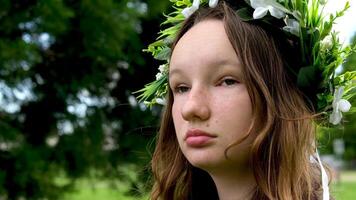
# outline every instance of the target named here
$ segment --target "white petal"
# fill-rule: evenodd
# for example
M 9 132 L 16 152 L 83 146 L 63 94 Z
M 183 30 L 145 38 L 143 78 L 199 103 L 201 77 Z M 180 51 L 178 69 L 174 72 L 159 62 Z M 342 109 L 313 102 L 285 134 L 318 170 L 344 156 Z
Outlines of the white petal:
M 295 29 L 299 29 L 299 25 L 300 26 L 298 21 L 294 19 L 287 19 L 287 25 L 293 27 Z
M 284 26 L 283 29 L 284 31 L 288 32 L 292 32 L 292 27 L 288 26 Z
M 253 14 L 253 18 L 256 19 L 258 19 L 262 18 L 267 14 L 268 10 L 268 9 L 263 7 L 259 7 L 257 8 L 256 8 Z
M 182 14 L 183 14 L 185 18 L 189 18 L 197 9 L 196 9 L 193 7 L 189 7 L 184 9 L 183 8 Z
M 218 0 L 209 0 L 209 7 L 211 8 L 215 8 L 217 6 L 218 2 Z
M 271 6 L 268 6 L 268 9 L 272 16 L 276 17 L 276 18 L 280 19 L 284 17 L 285 17 L 285 13 L 282 11 L 278 9 Z
M 344 91 L 344 87 L 340 86 L 342 87 L 339 87 L 335 90 L 334 95 L 334 99 L 339 100 L 341 99 Z
M 292 12 L 290 12 L 290 10 L 286 8 L 275 0 L 265 0 L 266 2 L 265 4 L 279 10 L 279 11 L 283 11 L 281 12 L 292 14 Z
M 156 80 L 160 80 L 163 76 L 163 74 L 161 73 L 157 73 L 156 76 Z
M 162 105 L 166 105 L 166 99 L 162 98 L 156 98 L 156 103 Z
M 335 125 L 339 124 L 342 118 L 342 116 L 341 112 L 333 112 L 330 116 L 329 122 L 333 124 L 334 125 Z
M 200 0 L 193 0 L 192 8 L 193 7 L 195 8 L 198 9 L 200 4 Z
M 165 72 L 165 66 L 167 65 L 164 64 L 159 66 L 159 70 L 161 73 Z
M 350 110 L 351 106 L 350 102 L 344 99 L 342 99 L 338 102 L 339 106 L 339 110 L 343 112 L 348 112 Z
M 331 35 L 326 36 L 321 42 L 321 45 L 326 49 L 330 49 L 332 46 L 332 39 Z
M 283 27 L 283 31 L 284 30 L 293 34 L 297 36 L 299 36 L 299 24 L 296 20 L 292 19 L 286 19 L 286 21 L 285 21 L 287 25 L 288 26 Z
M 299 29 L 292 29 L 291 32 L 292 34 L 299 37 L 300 36 L 300 32 Z
M 283 27 L 283 30 L 287 31 L 288 32 L 289 32 L 294 35 L 299 36 L 299 29 L 300 28 L 296 29 L 292 27 L 287 26 Z
M 199 9 L 200 1 L 201 0 L 194 0 L 192 6 L 187 8 L 183 9 L 182 14 L 183 14 L 185 18 L 189 18 L 195 11 Z
M 263 3 L 263 0 L 250 0 L 250 4 L 252 8 L 253 7 L 255 9 L 257 9 L 259 7 L 265 7 L 267 5 L 264 1 Z

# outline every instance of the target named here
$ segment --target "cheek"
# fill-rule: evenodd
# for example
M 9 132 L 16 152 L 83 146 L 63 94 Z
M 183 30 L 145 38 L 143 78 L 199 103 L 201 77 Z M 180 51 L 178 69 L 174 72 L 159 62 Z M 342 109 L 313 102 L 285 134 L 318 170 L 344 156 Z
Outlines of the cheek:
M 179 104 L 175 102 L 174 104 L 173 102 L 172 109 L 172 115 L 174 126 L 176 130 L 176 131 L 178 135 L 177 129 L 178 131 L 178 127 L 180 127 L 182 123 L 183 119 L 180 111 L 181 109 L 180 105 Z
M 178 115 L 177 109 L 178 111 L 176 103 L 173 103 L 172 108 L 172 116 L 174 124 L 176 124 L 177 119 Z
M 215 109 L 222 115 L 231 115 L 232 118 L 250 118 L 252 114 L 252 106 L 251 101 L 248 95 L 246 94 L 241 94 L 243 95 L 238 95 L 230 96 L 226 98 L 224 98 L 224 96 L 218 98 L 215 102 Z
M 251 102 L 249 96 L 243 95 L 245 96 L 237 96 L 234 98 L 230 98 L 226 99 L 222 103 L 216 104 L 215 108 L 217 112 L 215 112 L 217 116 L 216 115 L 215 122 L 216 124 L 220 124 L 220 126 L 227 127 L 238 130 L 238 132 L 246 130 L 250 126 L 252 119 L 252 107 Z

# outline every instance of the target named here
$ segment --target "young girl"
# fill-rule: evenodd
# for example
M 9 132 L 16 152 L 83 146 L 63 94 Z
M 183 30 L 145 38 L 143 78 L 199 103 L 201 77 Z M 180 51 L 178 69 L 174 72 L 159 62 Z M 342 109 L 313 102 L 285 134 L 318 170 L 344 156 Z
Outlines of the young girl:
M 191 199 L 218 199 L 222 200 L 257 199 L 291 199 L 296 200 L 329 198 L 326 174 L 315 153 L 316 149 L 315 122 L 323 123 L 323 117 L 315 118 L 315 114 L 320 112 L 316 95 L 321 87 L 314 85 L 324 81 L 320 75 L 323 71 L 314 71 L 315 80 L 308 85 L 300 84 L 300 77 L 311 75 L 301 72 L 307 61 L 314 65 L 313 60 L 304 59 L 305 52 L 301 51 L 303 41 L 300 30 L 287 29 L 278 17 L 286 19 L 289 15 L 282 5 L 277 3 L 263 10 L 262 1 L 258 4 L 252 0 L 250 5 L 242 1 L 210 1 L 210 6 L 202 6 L 198 0 L 181 11 L 186 18 L 178 27 L 172 47 L 172 53 L 168 55 L 166 68 L 162 67 L 156 81 L 148 87 L 155 86 L 153 102 L 161 101 L 165 97 L 165 108 L 154 154 L 152 160 L 152 169 L 155 181 L 150 199 L 178 200 Z M 333 111 L 334 116 L 348 110 L 348 101 L 338 102 L 334 99 L 334 104 L 338 103 L 340 110 Z M 260 20 L 269 12 L 267 21 Z M 247 17 L 249 13 L 254 19 Z M 149 99 L 146 92 L 145 100 Z

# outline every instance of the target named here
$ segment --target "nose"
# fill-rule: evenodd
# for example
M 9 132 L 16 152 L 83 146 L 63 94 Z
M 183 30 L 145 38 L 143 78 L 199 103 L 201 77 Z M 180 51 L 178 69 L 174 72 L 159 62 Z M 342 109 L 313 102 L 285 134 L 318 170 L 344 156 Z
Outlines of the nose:
M 211 113 L 209 105 L 209 96 L 206 91 L 205 91 L 201 89 L 195 89 L 197 90 L 192 89 L 189 93 L 188 99 L 187 100 L 184 104 L 181 111 L 183 119 L 187 121 L 193 121 L 198 120 L 203 121 L 209 119 Z

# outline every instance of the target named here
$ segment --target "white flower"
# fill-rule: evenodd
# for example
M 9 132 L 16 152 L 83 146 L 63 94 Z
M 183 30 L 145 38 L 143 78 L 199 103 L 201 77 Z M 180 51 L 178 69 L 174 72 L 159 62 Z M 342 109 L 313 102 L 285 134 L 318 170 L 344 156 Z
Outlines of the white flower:
M 163 64 L 158 67 L 159 71 L 156 75 L 156 80 L 158 80 L 162 78 L 165 74 L 167 74 L 168 69 L 168 65 L 167 64 Z
M 195 11 L 199 9 L 200 1 L 201 0 L 194 0 L 192 6 L 187 8 L 183 9 L 182 14 L 183 14 L 185 18 L 189 18 L 189 16 L 191 16 Z
M 164 106 L 165 104 L 166 106 L 166 102 L 167 103 L 165 98 L 156 98 L 156 103 Z
M 217 6 L 218 2 L 218 0 L 209 0 L 209 7 L 211 8 L 215 8 Z
M 163 64 L 165 65 L 160 65 L 158 68 L 159 71 L 156 75 L 156 80 L 159 80 L 160 79 L 167 74 L 168 70 L 168 64 Z
M 281 5 L 274 0 L 251 0 L 251 5 L 255 10 L 253 14 L 253 18 L 255 19 L 259 19 L 264 17 L 268 12 L 269 11 L 271 15 L 279 19 L 285 17 L 286 14 L 285 13 L 287 10 Z
M 286 25 L 286 26 L 282 29 L 293 34 L 294 35 L 298 36 L 299 38 L 300 25 L 298 21 L 294 19 L 292 19 L 287 18 L 285 19 Z
M 165 73 L 166 71 L 166 66 L 168 65 L 164 64 L 159 66 L 159 70 L 161 73 Z
M 162 78 L 163 77 L 163 73 L 160 73 L 160 72 L 156 74 L 156 80 L 158 80 Z
M 351 105 L 347 100 L 343 99 L 341 99 L 344 91 L 344 89 L 343 87 L 339 87 L 339 88 L 335 90 L 334 95 L 333 104 L 332 102 L 333 111 L 331 115 L 330 116 L 329 122 L 335 125 L 339 124 L 342 118 L 342 112 L 347 112 L 350 110 L 351 106 Z
M 193 2 L 192 6 L 187 8 L 183 9 L 182 14 L 183 14 L 185 18 L 189 18 L 195 11 L 199 9 L 200 4 L 200 0 L 193 0 Z M 218 0 L 209 0 L 209 7 L 211 8 L 215 8 L 217 6 L 218 2 Z
M 326 36 L 321 42 L 321 46 L 325 49 L 330 49 L 332 47 L 333 41 L 332 36 L 330 35 Z

